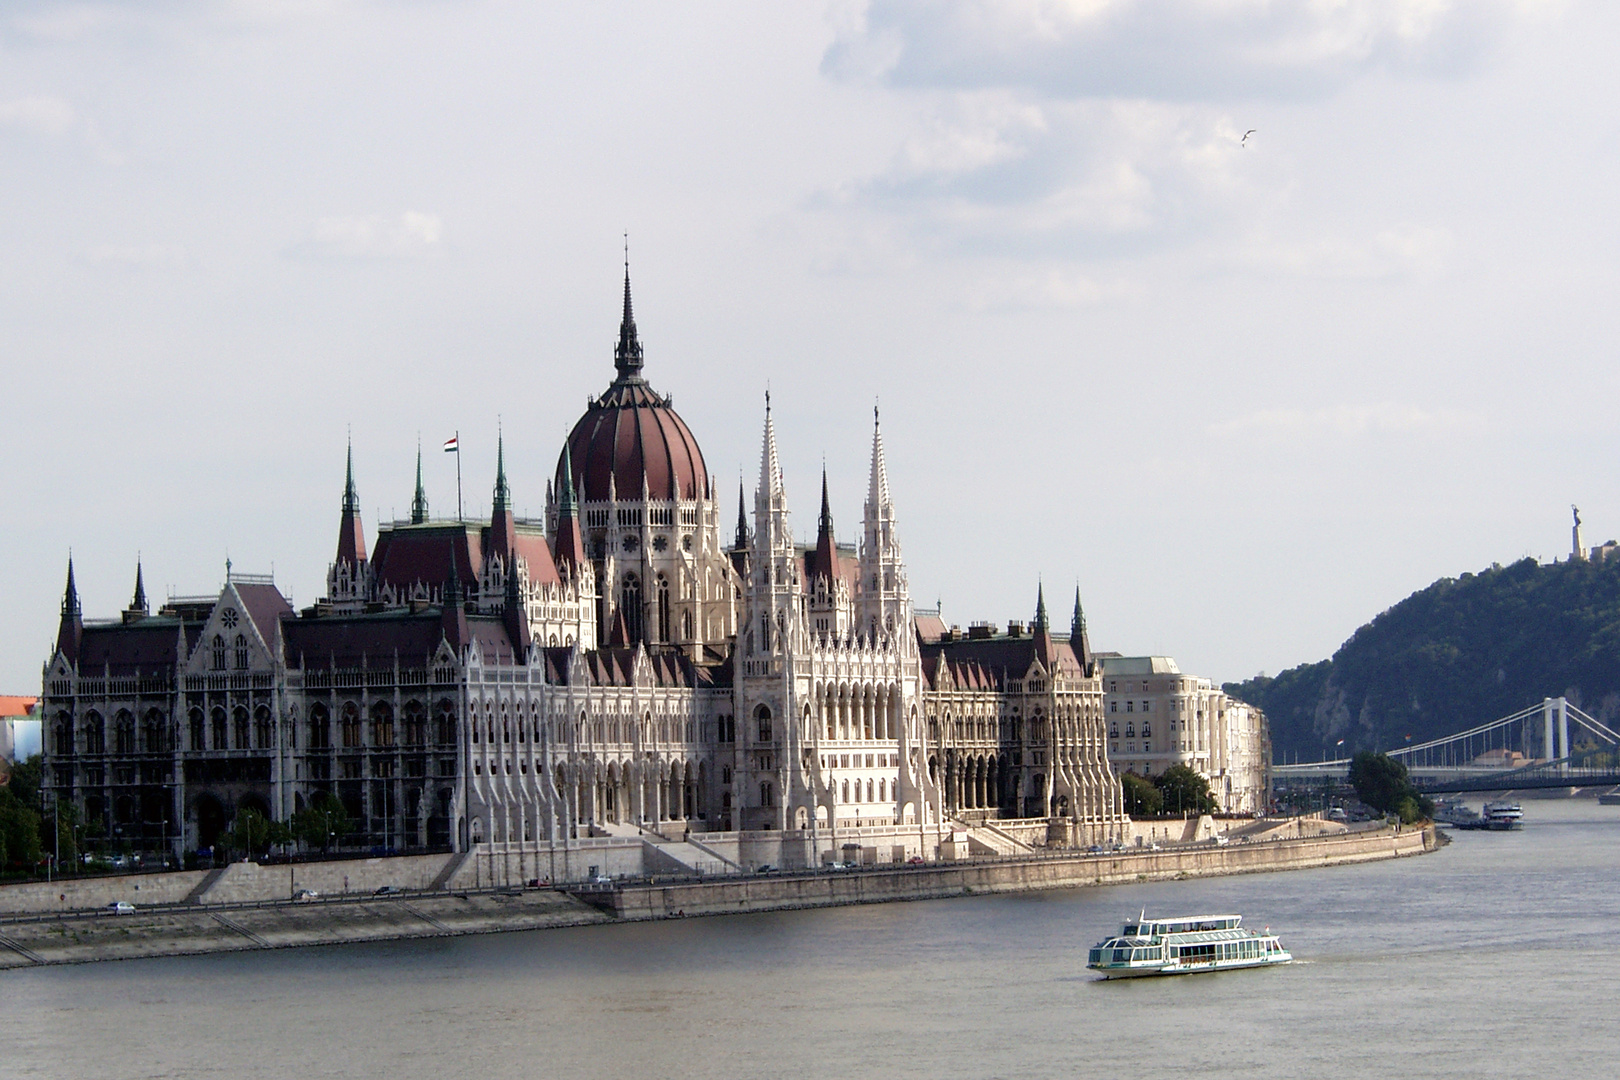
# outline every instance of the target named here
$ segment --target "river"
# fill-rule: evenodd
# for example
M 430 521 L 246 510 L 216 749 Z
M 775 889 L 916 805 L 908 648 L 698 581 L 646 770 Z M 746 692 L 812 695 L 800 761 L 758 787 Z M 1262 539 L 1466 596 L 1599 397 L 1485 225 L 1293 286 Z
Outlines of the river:
M 1370 865 L 1156 884 L 410 942 L 148 960 L 0 972 L 0 1076 L 76 1078 L 577 1077 L 1140 1077 L 1601 1077 L 1620 1071 L 1620 961 L 1606 943 L 1620 925 L 1620 809 L 1588 800 L 1526 801 L 1524 830 L 1510 834 L 1463 833 L 1438 854 Z M 1159 915 L 1236 911 L 1277 931 L 1300 962 L 1283 968 L 1106 984 L 1084 971 L 1086 948 L 1142 908 Z

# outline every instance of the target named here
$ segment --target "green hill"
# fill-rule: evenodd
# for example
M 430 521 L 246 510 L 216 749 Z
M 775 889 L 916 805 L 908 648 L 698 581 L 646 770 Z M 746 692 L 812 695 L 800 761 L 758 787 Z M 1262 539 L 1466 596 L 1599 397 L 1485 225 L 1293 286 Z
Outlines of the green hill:
M 1542 565 L 1531 559 L 1439 581 L 1405 599 L 1357 630 L 1330 659 L 1224 686 L 1226 693 L 1261 707 L 1269 718 L 1277 761 L 1344 755 L 1359 749 L 1384 750 L 1449 734 L 1506 715 L 1551 696 L 1562 695 L 1611 726 L 1620 709 L 1620 557 L 1597 563 L 1573 561 Z

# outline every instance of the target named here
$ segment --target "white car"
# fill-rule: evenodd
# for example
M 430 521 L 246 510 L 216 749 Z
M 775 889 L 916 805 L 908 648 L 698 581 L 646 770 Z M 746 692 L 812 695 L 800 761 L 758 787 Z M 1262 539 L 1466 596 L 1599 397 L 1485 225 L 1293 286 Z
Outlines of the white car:
M 136 909 L 134 905 L 126 901 L 119 900 L 109 903 L 105 910 L 111 914 L 125 915 L 135 913 Z

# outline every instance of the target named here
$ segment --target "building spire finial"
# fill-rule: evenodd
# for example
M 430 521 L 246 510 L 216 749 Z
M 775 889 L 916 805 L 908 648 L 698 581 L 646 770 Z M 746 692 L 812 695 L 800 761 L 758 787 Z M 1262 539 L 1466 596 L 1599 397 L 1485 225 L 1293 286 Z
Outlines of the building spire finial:
M 643 353 L 634 321 L 628 260 L 628 244 L 626 231 L 625 244 L 625 266 L 623 308 L 619 341 L 615 348 L 615 365 L 621 381 L 639 380 L 643 362 Z
M 61 610 L 62 616 L 77 616 L 81 614 L 82 610 L 76 585 L 73 561 L 71 553 L 68 560 L 66 584 Z
M 146 613 L 150 610 L 144 587 L 143 572 L 140 556 L 138 554 L 137 563 L 137 573 L 133 598 L 130 608 L 131 611 Z
M 429 508 L 423 481 L 422 468 L 422 457 L 421 442 L 419 433 L 416 469 L 416 481 L 411 510 L 411 524 L 423 524 L 428 520 Z
M 352 456 L 352 436 L 348 439 L 346 459 L 346 477 L 342 508 L 344 513 L 351 513 L 358 514 L 360 509 L 358 501 L 357 490 L 354 482 Z
M 1049 630 L 1049 620 L 1044 598 L 1044 583 L 1038 581 L 1038 598 L 1034 624 L 1034 630 Z
M 504 456 L 503 433 L 498 423 L 497 452 L 497 476 L 493 496 L 493 513 L 497 515 L 509 509 L 510 503 L 510 493 L 504 466 Z
M 577 513 L 577 498 L 572 473 L 571 447 L 565 439 L 564 446 L 562 488 L 558 495 L 558 520 L 575 517 Z

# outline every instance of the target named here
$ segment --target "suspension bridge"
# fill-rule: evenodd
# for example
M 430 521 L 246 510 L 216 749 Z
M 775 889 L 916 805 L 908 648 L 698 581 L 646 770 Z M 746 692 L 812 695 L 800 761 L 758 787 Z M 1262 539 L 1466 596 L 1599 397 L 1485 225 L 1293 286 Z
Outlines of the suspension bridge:
M 1620 734 L 1560 696 L 1450 736 L 1386 750 L 1388 756 L 1406 765 L 1413 785 L 1427 794 L 1441 794 L 1545 788 L 1604 787 L 1620 785 Z M 1329 780 L 1347 777 L 1351 759 L 1338 759 L 1274 766 L 1273 775 L 1278 780 Z

